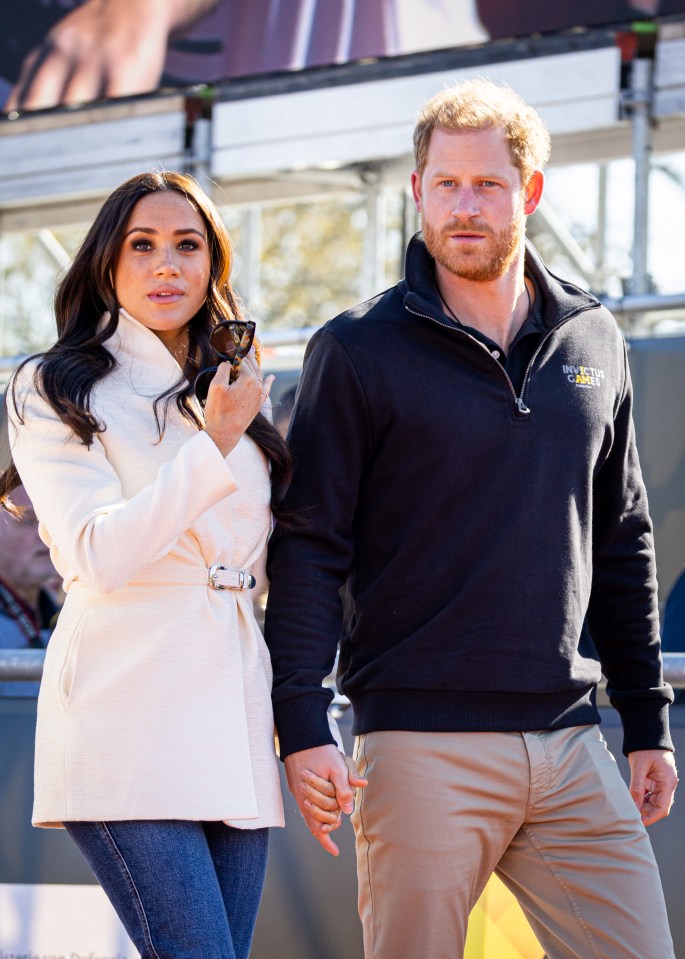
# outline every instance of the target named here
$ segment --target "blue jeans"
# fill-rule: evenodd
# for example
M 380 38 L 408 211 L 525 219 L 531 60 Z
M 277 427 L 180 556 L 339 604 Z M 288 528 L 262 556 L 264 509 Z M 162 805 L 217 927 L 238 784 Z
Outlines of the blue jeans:
M 68 822 L 65 826 L 91 867 L 143 959 L 247 959 L 265 877 L 268 841 L 268 828 L 239 830 L 217 822 L 167 821 L 123 821 L 119 822 Z

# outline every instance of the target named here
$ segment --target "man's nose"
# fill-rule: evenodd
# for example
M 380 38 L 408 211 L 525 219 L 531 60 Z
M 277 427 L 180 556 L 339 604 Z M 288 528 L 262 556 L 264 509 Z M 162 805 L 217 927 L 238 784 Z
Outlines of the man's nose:
M 479 212 L 479 208 L 478 199 L 475 191 L 468 187 L 463 187 L 456 192 L 452 212 L 456 218 L 462 217 L 470 217 L 477 216 Z

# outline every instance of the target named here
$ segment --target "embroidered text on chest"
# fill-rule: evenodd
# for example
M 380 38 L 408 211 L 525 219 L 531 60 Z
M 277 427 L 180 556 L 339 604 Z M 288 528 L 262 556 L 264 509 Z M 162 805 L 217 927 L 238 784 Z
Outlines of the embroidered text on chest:
M 566 375 L 568 382 L 572 383 L 578 387 L 589 388 L 600 386 L 602 381 L 605 377 L 605 371 L 598 368 L 586 366 L 562 365 L 562 372 Z

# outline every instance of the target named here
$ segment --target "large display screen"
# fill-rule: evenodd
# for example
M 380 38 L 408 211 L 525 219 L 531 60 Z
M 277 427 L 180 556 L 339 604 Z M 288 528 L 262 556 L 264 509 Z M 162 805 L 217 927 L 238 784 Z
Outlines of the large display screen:
M 41 109 L 150 92 L 164 87 L 182 87 L 280 71 L 291 71 L 370 58 L 389 57 L 425 50 L 452 48 L 580 27 L 629 22 L 638 19 L 685 13 L 685 0 L 454 0 L 0 0 L 0 107 L 4 112 Z

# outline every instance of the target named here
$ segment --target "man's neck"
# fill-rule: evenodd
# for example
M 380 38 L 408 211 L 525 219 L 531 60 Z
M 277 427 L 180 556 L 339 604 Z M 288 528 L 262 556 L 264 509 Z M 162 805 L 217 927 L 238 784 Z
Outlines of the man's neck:
M 447 312 L 464 325 L 478 330 L 507 351 L 527 316 L 534 294 L 532 284 L 523 277 L 523 258 L 502 276 L 492 281 L 472 281 L 453 274 L 436 262 L 436 283 Z

